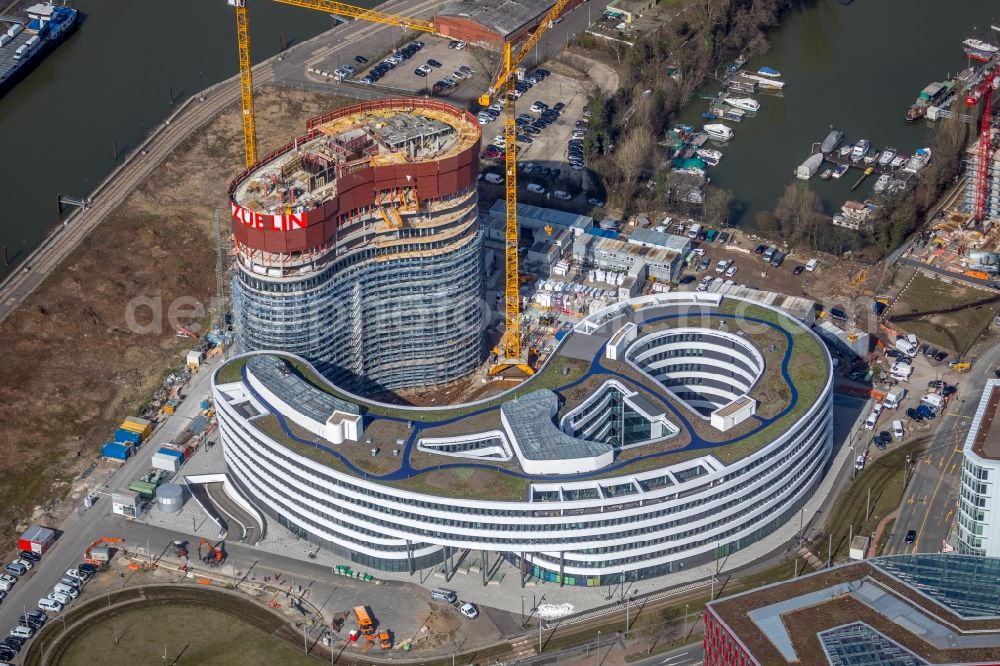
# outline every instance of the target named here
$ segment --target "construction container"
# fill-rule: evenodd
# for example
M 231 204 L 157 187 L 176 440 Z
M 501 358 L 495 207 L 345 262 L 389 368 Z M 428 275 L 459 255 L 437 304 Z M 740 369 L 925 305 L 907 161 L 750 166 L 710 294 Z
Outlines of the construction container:
M 108 562 L 110 559 L 110 549 L 106 546 L 96 546 L 90 550 L 90 559 L 99 562 Z
M 137 493 L 143 500 L 150 500 L 154 498 L 156 489 L 156 485 L 152 483 L 144 481 L 134 481 L 129 484 L 128 489 Z
M 18 538 L 18 548 L 23 551 L 27 551 L 42 555 L 55 540 L 55 532 L 48 528 L 42 527 L 38 525 L 32 525 Z
M 201 351 L 197 350 L 192 350 L 186 353 L 186 364 L 189 369 L 193 370 L 197 370 L 200 366 L 203 359 L 203 355 Z
M 186 460 L 185 452 L 182 447 L 178 447 L 171 445 L 166 445 L 158 450 L 159 453 L 179 458 L 182 463 Z
M 151 464 L 153 468 L 160 470 L 165 470 L 169 472 L 177 472 L 182 462 L 182 458 L 178 456 L 168 455 L 164 453 L 158 452 L 151 457 Z
M 164 413 L 171 414 L 175 413 L 175 411 L 180 402 L 176 399 L 171 399 L 164 404 L 163 409 Z
M 112 501 L 112 510 L 114 514 L 132 517 L 136 516 L 139 511 L 139 494 L 133 491 L 124 490 L 113 492 L 111 497 Z
M 156 489 L 156 498 L 157 504 L 160 510 L 166 513 L 176 513 L 180 511 L 184 503 L 184 487 L 178 484 L 168 483 L 160 486 Z
M 187 427 L 193 434 L 197 435 L 203 432 L 207 427 L 209 422 L 208 418 L 202 415 L 199 415 L 193 419 L 191 423 Z
M 125 443 L 130 443 L 137 446 L 142 443 L 143 437 L 141 433 L 123 428 L 116 429 L 114 437 L 116 442 Z
M 131 456 L 132 448 L 130 444 L 115 442 L 105 442 L 102 448 L 102 457 L 118 461 L 125 461 Z
M 142 435 L 145 440 L 151 433 L 153 428 L 153 424 L 150 420 L 139 417 L 127 417 L 123 422 L 120 427 L 126 429 L 138 432 Z

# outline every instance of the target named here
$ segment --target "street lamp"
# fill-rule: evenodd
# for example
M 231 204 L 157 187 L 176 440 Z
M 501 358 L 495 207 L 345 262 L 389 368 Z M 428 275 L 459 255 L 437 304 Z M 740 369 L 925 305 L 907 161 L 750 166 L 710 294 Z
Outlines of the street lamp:
M 687 630 L 688 612 L 689 604 L 685 602 L 685 606 L 684 629 L 682 639 L 683 641 L 687 635 Z

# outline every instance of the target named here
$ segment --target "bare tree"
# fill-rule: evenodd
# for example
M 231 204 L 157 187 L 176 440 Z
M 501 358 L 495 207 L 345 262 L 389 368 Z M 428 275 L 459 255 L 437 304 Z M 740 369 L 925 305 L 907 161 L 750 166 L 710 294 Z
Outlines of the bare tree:
M 639 178 L 646 170 L 649 165 L 654 153 L 655 143 L 648 127 L 636 122 L 614 154 L 614 161 L 622 173 L 624 184 L 629 191 L 634 190 Z

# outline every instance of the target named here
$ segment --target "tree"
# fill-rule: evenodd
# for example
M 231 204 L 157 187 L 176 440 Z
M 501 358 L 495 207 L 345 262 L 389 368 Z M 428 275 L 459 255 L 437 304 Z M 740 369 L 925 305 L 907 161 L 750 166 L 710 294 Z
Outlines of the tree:
M 788 185 L 778 201 L 774 211 L 774 215 L 786 239 L 793 243 L 804 243 L 816 250 L 819 233 L 820 225 L 826 223 L 821 200 L 815 192 L 805 184 L 796 182 Z
M 653 156 L 655 144 L 648 128 L 640 124 L 634 124 L 622 143 L 617 149 L 614 155 L 614 161 L 622 174 L 624 185 L 627 193 L 633 192 L 640 176 L 647 170 Z
M 728 227 L 732 213 L 733 196 L 730 191 L 720 188 L 711 186 L 707 188 L 703 209 L 703 220 L 709 224 L 714 224 L 720 227 Z

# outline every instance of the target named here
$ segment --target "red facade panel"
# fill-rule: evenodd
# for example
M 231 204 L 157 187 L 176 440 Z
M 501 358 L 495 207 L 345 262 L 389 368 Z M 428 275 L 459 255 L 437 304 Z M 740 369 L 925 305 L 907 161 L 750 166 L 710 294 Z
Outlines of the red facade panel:
M 259 167 L 294 148 L 292 143 L 270 155 L 232 182 L 229 189 L 234 239 L 238 244 L 272 253 L 284 254 L 318 249 L 335 238 L 340 217 L 354 210 L 374 206 L 377 192 L 416 186 L 418 199 L 425 200 L 449 196 L 465 190 L 473 185 L 478 169 L 479 139 L 460 153 L 440 160 L 376 167 L 364 167 L 352 172 L 350 164 L 340 167 L 337 183 L 337 196 L 317 208 L 298 215 L 263 215 L 238 206 L 233 196 L 237 186 Z M 314 128 L 333 119 L 374 109 L 433 109 L 452 115 L 457 123 L 464 123 L 478 131 L 480 126 L 470 114 L 453 106 L 430 100 L 412 99 L 394 99 L 373 101 L 349 106 L 308 121 L 310 134 L 316 134 Z

